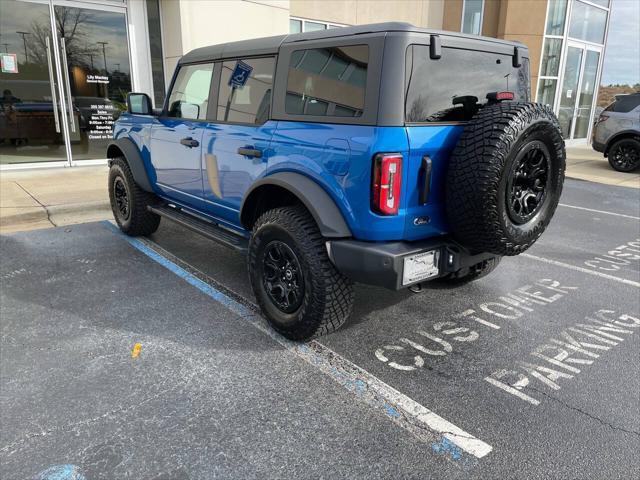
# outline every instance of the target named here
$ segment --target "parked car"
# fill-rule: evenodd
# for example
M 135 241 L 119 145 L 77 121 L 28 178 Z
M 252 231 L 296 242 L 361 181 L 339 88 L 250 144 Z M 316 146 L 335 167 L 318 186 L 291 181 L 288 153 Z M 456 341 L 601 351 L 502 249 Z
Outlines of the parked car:
M 258 303 L 272 327 L 291 339 L 306 339 L 338 329 L 350 315 L 354 298 L 354 281 L 400 290 L 434 278 L 458 284 L 481 278 L 496 268 L 502 256 L 523 253 L 540 237 L 553 216 L 561 194 L 565 168 L 565 148 L 557 119 L 548 106 L 530 103 L 529 52 L 523 44 L 456 33 L 432 32 L 401 23 L 358 26 L 238 42 L 196 49 L 179 60 L 164 108 L 156 112 L 147 94 L 133 93 L 128 96 L 128 110 L 117 120 L 107 155 L 110 160 L 109 193 L 116 222 L 127 235 L 151 235 L 164 217 L 248 255 L 249 278 Z
M 640 92 L 632 94 L 617 95 L 615 101 L 605 108 L 599 116 L 593 130 L 592 146 L 594 150 L 601 152 L 607 157 L 610 164 L 615 170 L 623 172 L 630 172 L 640 168 Z

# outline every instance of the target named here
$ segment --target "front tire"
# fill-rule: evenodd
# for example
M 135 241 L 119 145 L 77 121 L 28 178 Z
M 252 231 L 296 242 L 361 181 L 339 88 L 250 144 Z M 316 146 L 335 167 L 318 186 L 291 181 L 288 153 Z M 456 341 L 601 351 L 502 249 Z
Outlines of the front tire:
M 108 179 L 108 187 L 111 206 L 116 222 L 121 230 L 129 236 L 145 236 L 154 233 L 160 224 L 160 216 L 149 211 L 148 206 L 157 203 L 157 198 L 152 194 L 141 189 L 136 183 L 125 158 L 115 158 L 111 163 Z
M 259 218 L 254 226 L 249 246 L 248 265 L 250 279 L 258 304 L 273 328 L 286 337 L 293 340 L 305 340 L 327 334 L 340 328 L 351 314 L 354 298 L 353 283 L 339 272 L 328 258 L 324 240 L 315 222 L 306 209 L 301 206 L 280 207 L 266 212 Z
M 639 168 L 640 168 L 640 137 L 634 138 L 625 138 L 617 141 L 613 144 L 608 153 L 608 160 L 611 167 L 617 171 L 624 172 L 631 172 Z

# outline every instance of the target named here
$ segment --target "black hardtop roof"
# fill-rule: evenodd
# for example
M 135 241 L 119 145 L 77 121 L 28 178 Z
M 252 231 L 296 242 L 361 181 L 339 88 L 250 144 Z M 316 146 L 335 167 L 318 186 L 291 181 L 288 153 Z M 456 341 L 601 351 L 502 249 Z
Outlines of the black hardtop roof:
M 428 30 L 403 22 L 386 22 L 328 29 L 318 31 L 267 37 L 233 42 L 203 47 L 190 51 L 181 58 L 179 63 L 194 63 L 225 58 L 232 58 L 240 56 L 255 56 L 277 54 L 281 45 L 291 43 L 308 40 L 329 39 L 357 35 L 378 33 L 382 35 L 393 32 L 421 33 L 427 35 L 437 35 L 455 37 L 460 37 L 481 42 L 487 42 L 523 46 L 521 43 L 493 38 L 439 30 Z

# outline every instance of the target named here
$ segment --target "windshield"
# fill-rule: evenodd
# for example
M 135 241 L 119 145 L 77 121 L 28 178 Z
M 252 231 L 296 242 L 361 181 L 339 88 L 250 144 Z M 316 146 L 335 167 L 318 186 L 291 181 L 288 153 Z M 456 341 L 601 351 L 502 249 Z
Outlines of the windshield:
M 486 95 L 491 92 L 509 91 L 514 93 L 514 101 L 529 101 L 529 63 L 527 58 L 522 58 L 522 65 L 518 68 L 512 67 L 512 56 L 486 52 L 449 48 L 442 48 L 442 58 L 435 60 L 430 58 L 428 45 L 412 45 L 407 49 L 406 64 L 406 80 L 405 116 L 407 122 L 447 122 L 468 120 L 477 112 L 479 105 L 486 102 Z

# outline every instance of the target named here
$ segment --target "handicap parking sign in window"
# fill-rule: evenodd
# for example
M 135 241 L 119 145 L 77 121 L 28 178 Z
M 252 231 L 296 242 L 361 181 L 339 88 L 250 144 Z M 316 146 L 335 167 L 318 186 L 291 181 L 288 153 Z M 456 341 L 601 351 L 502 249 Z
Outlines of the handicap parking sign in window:
M 242 88 L 246 83 L 253 69 L 251 66 L 239 60 L 238 60 L 235 67 L 229 80 L 229 86 L 236 88 Z

